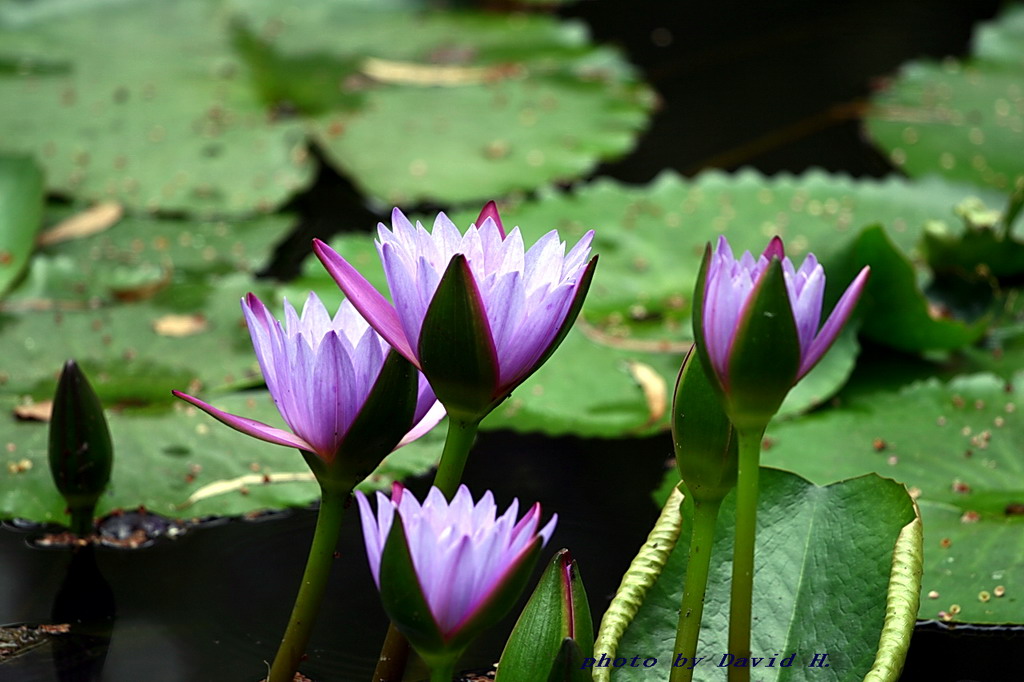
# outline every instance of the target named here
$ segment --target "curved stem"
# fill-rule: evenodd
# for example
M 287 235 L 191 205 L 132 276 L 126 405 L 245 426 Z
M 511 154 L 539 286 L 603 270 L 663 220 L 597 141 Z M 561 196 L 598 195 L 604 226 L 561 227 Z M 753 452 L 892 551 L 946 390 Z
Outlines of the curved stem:
M 756 518 L 759 487 L 758 477 L 761 441 L 766 425 L 737 431 L 739 462 L 736 495 L 736 516 L 731 587 L 728 650 L 737 658 L 750 658 L 755 539 L 756 535 Z M 728 671 L 728 682 L 750 682 L 750 667 L 730 667 Z
M 434 485 L 450 500 L 458 489 L 466 462 L 477 433 L 480 421 L 470 422 L 463 421 L 450 416 L 445 444 L 434 480 Z
M 287 628 L 273 662 L 267 682 L 292 682 L 306 649 L 314 622 L 320 606 L 334 558 L 334 553 L 351 487 L 340 486 L 343 490 L 321 486 L 322 495 L 313 538 L 303 577 Z
M 465 422 L 450 416 L 445 444 L 434 480 L 434 485 L 450 500 L 458 489 L 466 462 L 478 430 L 479 422 Z M 400 682 L 404 674 L 409 651 L 409 643 L 391 622 L 372 678 L 373 682 Z M 451 677 L 450 670 L 448 680 L 450 682 Z
M 673 651 L 677 661 L 680 654 L 689 664 L 696 656 L 708 576 L 713 539 L 717 519 L 721 505 L 721 499 L 709 501 L 694 501 L 693 527 L 676 638 Z M 671 668 L 670 682 L 691 682 L 693 675 L 693 667 L 681 666 Z

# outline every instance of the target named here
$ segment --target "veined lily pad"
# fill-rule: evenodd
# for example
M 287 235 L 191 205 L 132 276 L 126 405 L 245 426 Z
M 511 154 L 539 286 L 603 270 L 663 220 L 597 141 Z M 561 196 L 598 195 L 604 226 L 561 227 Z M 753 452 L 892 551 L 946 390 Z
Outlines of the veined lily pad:
M 0 298 L 4 295 L 24 270 L 35 245 L 36 234 L 41 226 L 43 199 L 43 178 L 38 166 L 26 157 L 0 157 Z
M 946 385 L 934 379 L 894 392 L 861 395 L 842 406 L 769 428 L 769 447 L 762 456 L 766 464 L 788 468 L 821 484 L 872 470 L 905 483 L 917 497 L 925 527 L 925 558 L 920 617 L 984 623 L 1024 622 L 1024 548 L 1019 540 L 1024 527 L 1024 438 L 1018 408 L 1022 399 L 1022 374 L 1009 383 L 992 375 L 961 376 Z
M 913 625 L 920 567 L 920 522 L 903 485 L 873 475 L 819 487 L 789 472 L 762 468 L 753 603 L 752 656 L 747 666 L 760 658 L 753 672 L 757 680 L 866 680 L 894 682 L 898 676 Z M 651 665 L 594 668 L 596 681 L 665 680 L 678 655 L 673 650 L 688 552 L 692 513 L 684 509 L 683 529 L 668 557 L 661 547 L 655 561 L 642 563 L 620 589 L 601 625 L 594 657 L 656 659 Z M 724 500 L 716 529 L 698 656 L 703 658 L 694 668 L 695 681 L 722 680 L 730 663 L 727 641 L 734 499 L 732 492 Z

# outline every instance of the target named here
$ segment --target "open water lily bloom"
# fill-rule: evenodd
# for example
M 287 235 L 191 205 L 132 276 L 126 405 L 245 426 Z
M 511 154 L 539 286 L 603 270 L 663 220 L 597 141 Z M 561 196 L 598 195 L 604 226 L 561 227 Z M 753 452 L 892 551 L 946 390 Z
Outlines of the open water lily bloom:
M 826 279 L 824 269 L 813 254 L 808 254 L 798 269 L 785 255 L 782 240 L 775 236 L 756 261 L 749 251 L 736 260 L 726 238 L 721 235 L 714 253 L 707 254 L 703 268 L 703 287 L 695 314 L 695 337 L 719 385 L 728 398 L 740 393 L 763 393 L 765 404 L 781 400 L 792 386 L 816 365 L 833 343 L 853 311 L 867 281 L 870 269 L 865 267 L 844 292 L 824 324 L 820 324 Z
M 555 230 L 548 233 L 527 250 L 518 227 L 506 234 L 493 202 L 486 206 L 475 223 L 464 234 L 441 212 L 428 232 L 419 222 L 414 226 L 398 208 L 393 211 L 391 229 L 379 224 L 377 246 L 394 304 L 388 302 L 362 275 L 326 244 L 314 239 L 314 250 L 337 283 L 370 324 L 399 352 L 424 372 L 448 412 L 469 420 L 479 420 L 541 365 L 559 344 L 578 315 L 597 260 L 589 260 L 593 231 L 589 231 L 568 251 Z
M 174 394 L 231 427 L 259 439 L 314 454 L 328 469 L 336 464 L 355 475 L 367 475 L 390 450 L 425 433 L 444 416 L 424 378 L 402 358 L 393 353 L 348 301 L 344 301 L 332 318 L 318 297 L 311 291 L 300 314 L 285 300 L 285 324 L 281 324 L 255 295 L 249 293 L 241 303 L 264 379 L 281 415 L 292 432 L 220 410 L 199 399 L 175 390 Z M 312 460 L 315 472 L 321 466 Z
M 541 529 L 541 506 L 536 504 L 519 520 L 517 499 L 500 517 L 491 492 L 486 492 L 475 505 L 468 489 L 461 485 L 450 503 L 437 487 L 431 489 L 422 504 L 399 484 L 394 484 L 391 499 L 378 491 L 376 517 L 366 496 L 356 491 L 371 574 L 380 589 L 386 612 L 427 660 L 459 654 L 479 631 L 502 618 L 513 605 L 529 577 L 540 550 L 548 542 L 557 521 L 557 514 Z

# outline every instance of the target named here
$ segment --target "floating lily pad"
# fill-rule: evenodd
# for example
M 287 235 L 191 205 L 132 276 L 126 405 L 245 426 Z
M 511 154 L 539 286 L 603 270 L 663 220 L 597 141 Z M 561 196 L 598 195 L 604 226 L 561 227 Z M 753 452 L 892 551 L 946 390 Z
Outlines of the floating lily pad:
M 770 446 L 763 455 L 764 464 L 789 468 L 820 484 L 874 470 L 904 483 L 917 495 L 925 528 L 925 568 L 920 618 L 939 618 L 942 611 L 954 621 L 987 623 L 1024 622 L 1024 546 L 1018 541 L 1024 529 L 1024 435 L 1018 410 L 1024 396 L 1024 375 L 1018 375 L 1012 383 L 988 374 L 959 377 L 946 385 L 935 379 L 898 391 L 861 395 L 841 407 L 772 426 L 767 434 Z M 1005 589 L 1003 596 L 996 596 L 999 585 Z
M 387 3 L 371 7 L 369 3 L 320 0 L 289 6 L 265 0 L 237 4 L 241 12 L 283 59 L 318 54 L 338 65 L 342 90 L 363 102 L 361 107 L 307 107 L 312 134 L 331 162 L 366 192 L 389 204 L 479 201 L 585 175 L 600 161 L 628 152 L 654 104 L 653 96 L 615 51 L 592 47 L 582 24 L 559 22 L 545 15 L 423 11 L 414 3 Z
M 41 226 L 43 199 L 43 178 L 38 166 L 27 157 L 0 157 L 0 296 L 7 292 L 24 270 L 35 245 L 36 234 Z
M 72 5 L 55 0 L 0 7 L 0 63 L 11 65 L 0 72 L 0 149 L 34 154 L 45 167 L 50 190 L 87 199 L 115 198 L 132 209 L 224 214 L 271 210 L 312 181 L 313 164 L 306 144 L 312 136 L 330 161 L 370 195 L 391 202 L 480 200 L 586 174 L 602 160 L 627 152 L 645 123 L 655 100 L 616 52 L 591 46 L 582 26 L 543 16 L 436 11 L 416 2 L 369 3 L 356 0 L 319 0 L 285 6 L 275 2 L 88 0 Z
M 812 250 L 828 264 L 850 268 L 849 255 L 862 227 L 881 221 L 897 250 L 892 266 L 911 267 L 903 254 L 912 251 L 928 221 L 953 217 L 953 206 L 972 189 L 938 180 L 910 183 L 900 179 L 858 181 L 814 172 L 801 177 L 765 177 L 749 170 L 732 177 L 712 171 L 690 181 L 666 173 L 648 187 L 639 188 L 604 179 L 565 193 L 546 192 L 537 200 L 502 206 L 502 219 L 508 229 L 518 224 L 528 245 L 553 228 L 571 245 L 588 229 L 595 229 L 594 251 L 601 257 L 581 321 L 552 358 L 487 420 L 486 426 L 608 437 L 654 431 L 667 426 L 667 404 L 680 362 L 690 343 L 690 301 L 704 245 L 724 231 L 737 249 L 762 249 L 770 235 L 781 232 L 794 259 Z M 784 414 L 796 414 L 828 399 L 844 383 L 854 365 L 858 345 L 852 335 L 843 339 L 794 391 L 784 407 Z M 383 292 L 388 291 L 371 235 L 347 234 L 331 244 Z M 341 299 L 340 290 L 315 259 L 308 260 L 301 278 L 288 287 L 292 299 L 311 288 L 335 306 Z M 924 299 L 913 276 L 899 294 L 916 299 L 926 317 Z M 856 274 L 852 271 L 832 275 L 832 296 Z M 463 230 L 477 217 L 477 210 L 451 215 Z M 961 330 L 954 347 L 969 343 L 984 330 Z M 433 217 L 420 217 L 429 226 Z
M 31 310 L 69 310 L 151 300 L 169 310 L 185 312 L 204 299 L 213 286 L 206 278 L 237 272 L 253 272 L 267 264 L 275 244 L 281 240 L 293 221 L 288 215 L 277 215 L 235 221 L 159 220 L 136 216 L 122 218 L 99 232 L 43 246 L 32 260 L 24 282 L 3 306 L 6 311 Z M 53 211 L 54 216 L 66 222 L 80 216 L 66 211 Z
M 212 389 L 251 385 L 260 381 L 259 370 L 243 320 L 239 300 L 250 290 L 272 301 L 272 289 L 241 273 L 209 281 L 204 297 L 189 312 L 180 312 L 161 304 L 159 295 L 172 299 L 181 293 L 177 287 L 165 290 L 152 300 L 94 309 L 84 308 L 38 310 L 0 315 L 0 339 L 6 351 L 0 393 L 31 396 L 37 400 L 48 399 L 55 385 L 56 373 L 67 358 L 75 358 L 88 373 L 97 392 L 103 400 L 125 407 L 168 404 L 172 401 L 169 390 L 200 386 Z
M 788 472 L 762 469 L 753 604 L 752 654 L 760 663 L 752 672 L 756 680 L 835 680 L 868 679 L 891 682 L 897 678 L 913 624 L 913 611 L 920 565 L 920 534 L 914 535 L 913 524 L 897 545 L 904 527 L 916 520 L 913 505 L 903 486 L 876 476 L 865 476 L 820 488 Z M 657 660 L 650 665 L 595 668 L 595 679 L 616 681 L 665 680 L 678 654 L 673 651 L 691 532 L 690 513 L 684 506 L 683 530 L 663 566 L 646 562 L 629 585 L 620 586 L 620 595 L 641 586 L 646 590 L 635 614 L 624 623 L 620 612 L 603 620 L 594 655 Z M 724 501 L 716 529 L 698 656 L 704 658 L 693 668 L 695 681 L 723 680 L 727 669 L 729 592 L 735 504 L 731 493 Z M 622 634 L 608 638 L 612 651 L 601 650 L 607 634 L 624 627 Z M 887 599 L 896 607 L 887 613 Z
M 1008 190 L 1024 175 L 1024 160 L 1020 152 L 1024 145 L 1024 88 L 1021 84 L 1024 71 L 1024 7 L 1009 5 L 1000 19 L 979 27 L 975 35 L 973 56 L 965 61 L 949 59 L 939 63 L 920 61 L 906 64 L 895 79 L 875 97 L 866 124 L 868 133 L 888 154 L 893 163 L 912 176 L 934 173 L 950 178 Z
M 85 0 L 73 4 L 47 0 L 29 4 L 5 4 L 0 9 L 0 58 L 18 67 L 0 74 L 0 149 L 33 154 L 45 168 L 49 190 L 91 200 L 115 198 L 135 210 L 187 211 L 201 213 L 241 213 L 272 209 L 313 180 L 313 165 L 306 148 L 302 124 L 296 120 L 272 116 L 248 80 L 247 70 L 230 46 L 228 30 L 233 16 L 218 2 L 195 0 L 187 2 Z
M 119 508 L 145 507 L 150 511 L 174 518 L 190 519 L 214 515 L 239 515 L 264 509 L 306 505 L 319 498 L 319 489 L 298 451 L 261 442 L 228 428 L 204 414 L 179 402 L 176 409 L 156 415 L 107 413 L 116 452 L 111 484 L 97 506 L 97 517 Z M 19 517 L 41 522 L 65 522 L 64 502 L 53 484 L 47 464 L 47 425 L 36 422 L 16 422 L 11 414 L 13 400 L 2 397 L 5 447 L 0 472 L 0 518 Z M 429 470 L 440 455 L 444 434 L 443 426 L 414 443 L 393 453 L 363 485 L 364 489 L 385 488 L 393 481 Z M 266 390 L 217 397 L 214 402 L 223 409 L 284 427 Z

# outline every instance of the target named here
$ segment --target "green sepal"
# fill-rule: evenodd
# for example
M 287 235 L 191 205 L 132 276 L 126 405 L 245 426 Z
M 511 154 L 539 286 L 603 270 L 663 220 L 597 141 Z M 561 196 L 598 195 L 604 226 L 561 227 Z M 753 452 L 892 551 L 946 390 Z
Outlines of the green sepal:
M 584 663 L 585 657 L 576 641 L 571 638 L 566 638 L 562 642 L 554 661 L 546 682 L 592 682 L 593 678 L 591 671 L 591 667 Z
M 441 279 L 424 317 L 417 352 L 422 369 L 435 393 L 449 415 L 467 422 L 476 422 L 492 410 L 502 397 L 496 396 L 498 377 L 498 363 L 489 326 L 481 298 L 466 258 L 462 253 L 453 257 Z
M 413 365 L 399 353 L 389 349 L 380 372 L 363 405 L 345 436 L 334 459 L 330 464 L 326 464 L 317 457 L 321 464 L 313 470 L 321 484 L 337 479 L 346 484 L 351 481 L 357 483 L 369 476 L 412 428 L 417 403 L 419 374 Z
M 546 569 L 511 633 L 499 662 L 496 682 L 530 682 L 542 676 L 546 666 L 551 665 L 549 680 L 575 680 L 575 677 L 566 677 L 561 667 L 572 659 L 567 658 L 560 664 L 560 658 L 574 651 L 574 656 L 579 659 L 575 664 L 578 672 L 584 658 L 593 656 L 593 626 L 589 605 L 577 565 L 567 549 L 558 552 Z M 565 641 L 570 641 L 574 647 L 566 651 Z
M 692 498 L 697 501 L 719 501 L 736 486 L 738 467 L 737 440 L 735 430 L 724 409 L 718 390 L 709 377 L 699 353 L 692 348 L 683 361 L 676 385 L 672 414 L 672 430 L 677 469 Z
M 110 433 L 100 401 L 87 379 L 74 360 L 68 360 L 64 365 L 54 397 L 49 433 L 48 456 L 51 473 L 56 486 L 66 501 L 75 531 L 80 535 L 91 531 L 93 509 L 109 482 L 113 458 L 113 448 Z
M 413 564 L 400 515 L 396 512 L 381 556 L 379 576 L 380 593 L 384 609 L 395 625 L 424 658 L 442 656 L 448 651 L 442 634 L 429 608 Z
M 800 365 L 801 355 L 798 334 L 780 260 L 774 257 L 756 283 L 739 321 L 727 366 L 726 409 L 730 419 L 739 430 L 750 428 L 764 428 L 777 411 L 795 382 Z

